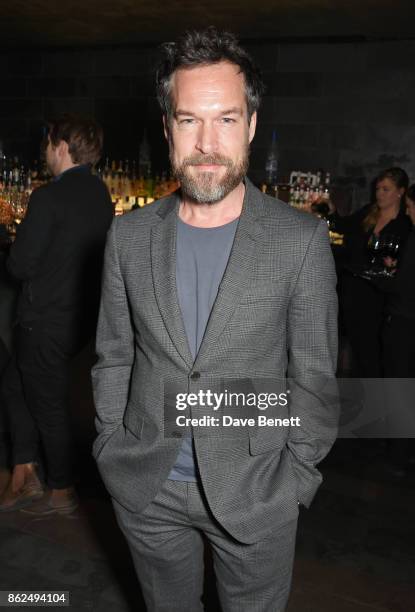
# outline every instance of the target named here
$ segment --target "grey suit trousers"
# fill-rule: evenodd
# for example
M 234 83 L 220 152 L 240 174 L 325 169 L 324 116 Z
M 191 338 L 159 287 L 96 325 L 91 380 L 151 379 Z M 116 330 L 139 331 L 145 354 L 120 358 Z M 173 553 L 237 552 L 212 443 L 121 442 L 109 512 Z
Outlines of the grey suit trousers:
M 118 523 L 128 542 L 147 607 L 148 612 L 200 612 L 204 609 L 201 602 L 204 574 L 202 532 L 211 545 L 218 592 L 223 612 L 283 612 L 286 608 L 290 590 L 294 555 L 297 518 L 274 529 L 271 524 L 268 537 L 252 544 L 240 543 L 225 532 L 213 517 L 198 483 L 167 480 L 153 501 L 143 512 L 138 514 L 128 511 L 113 499 L 113 503 Z

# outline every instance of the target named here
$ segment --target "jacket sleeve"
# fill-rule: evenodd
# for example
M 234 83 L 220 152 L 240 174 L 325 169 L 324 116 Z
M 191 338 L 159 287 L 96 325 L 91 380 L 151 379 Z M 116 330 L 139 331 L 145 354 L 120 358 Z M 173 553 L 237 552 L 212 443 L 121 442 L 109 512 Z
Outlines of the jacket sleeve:
M 337 308 L 336 277 L 326 224 L 322 222 L 317 225 L 308 245 L 290 302 L 288 314 L 288 355 L 289 359 L 288 372 L 290 395 L 290 415 L 300 419 L 299 427 L 291 427 L 287 444 L 298 483 L 298 500 L 308 507 L 322 479 L 316 466 L 326 455 L 336 439 L 339 409 L 337 386 L 335 375 L 337 360 Z
M 17 279 L 24 281 L 34 279 L 39 272 L 46 253 L 53 239 L 55 220 L 53 205 L 44 188 L 41 187 L 33 192 L 29 200 L 27 212 L 25 217 L 18 228 L 15 242 L 11 248 L 7 264 L 7 268 L 11 275 Z
M 93 391 L 97 416 L 96 421 L 97 432 L 105 438 L 115 430 L 122 422 L 128 399 L 131 373 L 134 357 L 134 336 L 128 299 L 119 261 L 116 240 L 117 222 L 115 218 L 108 233 L 105 249 L 100 308 L 96 341 L 97 362 L 92 370 Z
M 358 233 L 362 232 L 362 224 L 364 219 L 368 213 L 370 206 L 366 205 L 365 206 L 351 214 L 343 216 L 339 215 L 337 211 L 329 215 L 328 219 L 333 222 L 334 222 L 335 230 L 336 231 L 343 234 Z

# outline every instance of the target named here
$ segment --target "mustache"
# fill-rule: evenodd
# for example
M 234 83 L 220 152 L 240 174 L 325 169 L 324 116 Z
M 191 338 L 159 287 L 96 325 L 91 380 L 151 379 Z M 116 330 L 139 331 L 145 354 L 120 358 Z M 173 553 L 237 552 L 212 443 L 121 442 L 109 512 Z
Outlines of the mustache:
M 227 167 L 231 167 L 233 165 L 231 160 L 228 158 L 219 154 L 207 154 L 205 155 L 195 155 L 184 158 L 184 159 L 181 165 L 184 167 L 203 164 L 210 165 L 222 165 Z

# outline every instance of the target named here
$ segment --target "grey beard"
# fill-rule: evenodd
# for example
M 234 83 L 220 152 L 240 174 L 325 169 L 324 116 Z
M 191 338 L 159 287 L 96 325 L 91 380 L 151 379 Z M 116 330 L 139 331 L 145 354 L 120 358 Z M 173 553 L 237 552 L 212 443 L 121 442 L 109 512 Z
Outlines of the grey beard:
M 180 166 L 176 166 L 171 154 L 171 164 L 174 175 L 180 182 L 182 193 L 192 201 L 199 204 L 215 204 L 223 199 L 240 184 L 246 174 L 248 167 L 248 151 L 239 164 L 235 165 L 229 160 L 215 157 L 213 156 L 195 159 L 188 158 L 184 160 Z M 200 173 L 198 177 L 192 176 L 186 171 L 189 166 L 195 163 L 199 163 L 202 161 L 205 163 L 222 163 L 227 169 L 224 177 L 215 183 L 215 174 L 211 172 L 206 172 Z

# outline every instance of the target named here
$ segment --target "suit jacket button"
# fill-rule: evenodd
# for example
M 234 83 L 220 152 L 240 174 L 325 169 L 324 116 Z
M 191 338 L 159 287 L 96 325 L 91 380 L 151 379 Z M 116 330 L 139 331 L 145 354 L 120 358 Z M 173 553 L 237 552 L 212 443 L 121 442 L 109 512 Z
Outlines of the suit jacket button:
M 191 373 L 190 378 L 193 380 L 199 379 L 200 377 L 200 372 L 195 371 Z

